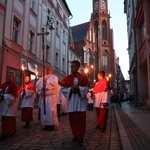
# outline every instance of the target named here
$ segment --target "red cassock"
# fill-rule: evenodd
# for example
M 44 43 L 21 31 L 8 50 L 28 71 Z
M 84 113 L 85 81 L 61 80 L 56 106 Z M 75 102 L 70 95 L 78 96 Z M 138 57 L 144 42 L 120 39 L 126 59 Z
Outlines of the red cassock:
M 33 107 L 35 107 L 31 104 L 34 103 L 29 101 L 33 101 L 33 97 L 30 96 L 29 98 L 29 95 L 27 99 L 25 95 L 22 100 L 23 104 L 24 103 L 21 107 L 22 112 L 21 115 L 21 121 L 24 122 L 32 122 L 33 120 Z M 29 84 L 25 84 L 20 87 L 19 92 L 20 93 L 22 93 L 24 88 L 27 90 L 28 90 L 28 92 L 32 91 L 36 92 L 36 88 L 35 88 L 34 84 L 30 83 Z M 26 95 L 28 94 L 26 91 Z
M 16 118 L 17 117 L 13 116 L 9 115 L 11 116 L 2 116 L 2 136 L 7 136 L 5 137 L 12 135 L 14 132 L 15 134 L 16 128 Z M 6 81 L 1 87 L 4 92 L 4 94 L 10 94 L 14 96 L 16 100 L 17 96 L 18 98 L 17 86 L 15 82 L 7 83 Z M 7 90 L 5 89 L 7 88 Z M 5 91 L 6 90 L 6 93 Z
M 100 129 L 104 129 L 104 130 L 106 129 L 106 125 L 108 116 L 108 109 L 105 107 L 104 106 L 105 103 L 105 106 L 109 106 L 108 105 L 105 100 L 105 102 L 103 101 L 105 98 L 105 96 L 104 91 L 108 91 L 106 90 L 110 89 L 110 87 L 106 79 L 102 79 L 100 80 L 98 81 L 100 82 L 96 82 L 98 83 L 94 86 L 93 91 L 93 92 L 98 93 L 100 93 L 100 99 L 95 99 L 96 114 L 97 116 L 97 122 Z M 99 106 L 98 108 L 98 104 L 100 104 Z
M 107 79 L 102 79 L 98 82 L 97 82 L 93 89 L 93 90 L 95 93 L 104 91 L 108 88 L 108 84 L 106 80 Z
M 85 131 L 86 125 L 86 111 L 82 112 L 81 111 L 78 111 L 74 112 L 69 112 L 69 120 L 70 126 L 72 130 L 72 132 L 74 136 L 74 138 L 84 138 Z M 76 77 L 78 78 L 78 84 L 76 85 L 84 87 L 89 87 L 89 84 L 87 76 L 84 75 L 79 73 L 76 73 Z M 64 78 L 60 84 L 63 87 L 69 88 L 69 87 L 73 86 L 74 82 L 74 75 L 72 74 L 70 75 L 65 78 Z M 78 93 L 80 96 L 80 91 Z

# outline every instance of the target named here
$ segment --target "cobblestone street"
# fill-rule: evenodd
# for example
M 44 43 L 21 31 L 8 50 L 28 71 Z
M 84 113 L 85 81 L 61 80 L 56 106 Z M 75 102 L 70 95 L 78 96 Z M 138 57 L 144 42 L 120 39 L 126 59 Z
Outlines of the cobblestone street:
M 95 150 L 93 149 L 99 150 L 97 149 L 104 150 L 121 150 L 122 146 L 119 135 L 118 128 L 115 116 L 114 108 L 113 105 L 111 111 L 110 109 L 106 133 L 103 133 L 96 129 L 97 124 L 96 123 L 96 115 L 95 110 L 91 111 L 87 111 L 87 123 L 86 132 L 83 144 L 81 145 L 72 141 L 72 135 L 68 120 L 68 115 L 66 116 L 60 116 L 59 119 L 60 125 L 56 130 L 52 131 L 44 131 L 43 128 L 37 118 L 37 109 L 34 110 L 34 121 L 31 125 L 31 129 L 27 129 L 23 128 L 23 123 L 21 123 L 19 115 L 18 114 L 17 121 L 17 131 L 15 135 L 4 141 L 0 141 L 0 149 L 3 150 L 10 150 L 14 149 L 21 150 L 28 150 L 26 149 L 35 150 L 65 150 L 69 149 L 74 150 Z

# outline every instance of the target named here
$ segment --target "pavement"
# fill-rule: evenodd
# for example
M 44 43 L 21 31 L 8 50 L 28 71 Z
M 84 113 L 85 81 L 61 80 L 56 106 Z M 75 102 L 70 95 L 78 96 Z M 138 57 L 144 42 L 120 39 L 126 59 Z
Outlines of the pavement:
M 147 110 L 146 106 L 140 107 L 135 107 L 132 103 L 128 102 L 123 102 L 121 107 L 118 105 L 114 105 L 115 109 L 115 110 L 119 132 L 123 147 L 124 150 L 150 150 L 150 111 Z
M 123 102 L 121 107 L 117 104 L 111 104 L 111 108 L 109 112 L 107 123 L 107 129 L 105 134 L 96 129 L 97 124 L 96 121 L 96 114 L 95 110 L 91 111 L 87 111 L 87 123 L 85 136 L 83 144 L 81 145 L 75 142 L 71 139 L 73 138 L 69 124 L 68 115 L 59 117 L 59 121 L 60 125 L 53 131 L 47 131 L 43 130 L 43 127 L 38 119 L 38 109 L 34 108 L 34 120 L 31 124 L 31 127 L 28 129 L 23 128 L 24 123 L 21 122 L 20 115 L 20 110 L 17 117 L 17 131 L 15 135 L 11 137 L 4 141 L 0 141 L 0 150 L 59 150 L 150 150 L 150 112 L 145 109 L 147 108 L 142 107 L 138 108 L 134 107 L 131 103 L 127 102 Z M 0 131 L 1 133 L 1 126 Z M 1 124 L 1 119 L 0 122 Z

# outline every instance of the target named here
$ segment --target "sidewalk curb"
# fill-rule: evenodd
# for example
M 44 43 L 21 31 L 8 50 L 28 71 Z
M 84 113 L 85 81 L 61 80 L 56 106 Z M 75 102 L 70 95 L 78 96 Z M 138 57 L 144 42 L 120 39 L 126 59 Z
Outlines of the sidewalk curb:
M 133 149 L 130 142 L 126 132 L 120 118 L 118 112 L 117 113 L 117 109 L 114 103 L 114 106 L 116 117 L 117 122 L 119 130 L 119 134 L 120 134 L 121 141 L 123 148 L 123 150 L 133 150 Z

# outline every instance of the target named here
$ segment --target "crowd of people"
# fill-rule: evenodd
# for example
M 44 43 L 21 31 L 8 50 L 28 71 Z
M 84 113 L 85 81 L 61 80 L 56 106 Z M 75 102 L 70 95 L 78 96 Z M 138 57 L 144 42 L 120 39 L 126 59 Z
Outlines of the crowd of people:
M 98 80 L 93 88 L 90 87 L 87 76 L 83 74 L 79 73 L 80 62 L 76 60 L 71 62 L 71 74 L 65 77 L 62 81 L 58 81 L 58 77 L 54 74 L 51 66 L 45 67 L 45 75 L 38 80 L 35 85 L 31 81 L 30 75 L 26 75 L 22 86 L 18 89 L 14 81 L 15 73 L 11 71 L 7 73 L 6 82 L 0 85 L 0 114 L 2 117 L 2 130 L 0 140 L 4 140 L 13 135 L 16 131 L 16 118 L 18 107 L 18 100 L 20 100 L 21 116 L 21 121 L 25 123 L 24 128 L 30 128 L 30 124 L 33 120 L 33 112 L 35 100 L 38 94 L 39 100 L 38 104 L 39 110 L 38 118 L 40 121 L 42 126 L 44 126 L 43 130 L 52 131 L 56 129 L 59 125 L 59 116 L 68 114 L 70 127 L 73 135 L 73 141 L 82 144 L 83 142 L 86 129 L 86 110 L 92 111 L 94 106 L 96 110 L 97 128 L 102 132 L 106 132 L 107 122 L 108 113 L 110 104 L 110 87 L 105 77 L 105 71 L 98 71 Z

